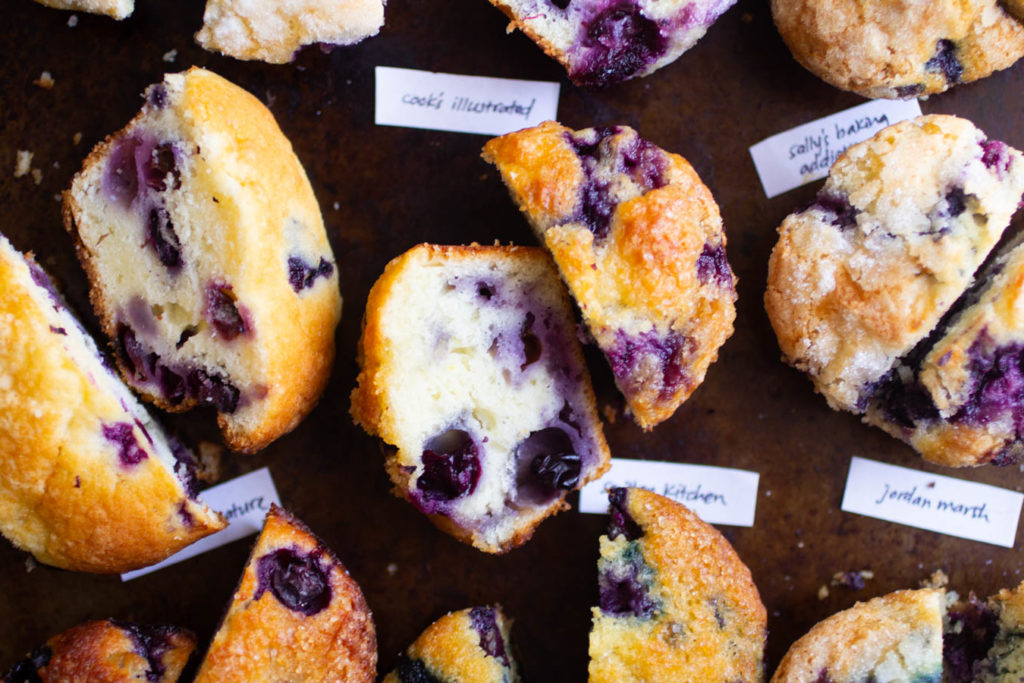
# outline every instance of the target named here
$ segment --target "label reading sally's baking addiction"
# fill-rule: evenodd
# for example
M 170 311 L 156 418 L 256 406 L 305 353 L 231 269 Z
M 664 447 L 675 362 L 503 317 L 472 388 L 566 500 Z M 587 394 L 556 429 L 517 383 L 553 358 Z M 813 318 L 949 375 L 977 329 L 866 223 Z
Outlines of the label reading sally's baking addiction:
M 854 456 L 851 463 L 842 504 L 842 510 L 949 535 L 1011 548 L 1014 544 L 1024 494 L 992 486 L 890 465 Z
M 229 523 L 227 527 L 188 546 L 159 563 L 120 575 L 123 581 L 127 581 L 177 563 L 260 531 L 272 503 L 280 505 L 280 500 L 268 468 L 262 468 L 200 492 L 200 497 L 209 507 L 221 513 Z
M 908 101 L 894 100 L 875 100 L 802 125 L 768 138 L 750 147 L 749 149 L 766 195 L 770 198 L 826 176 L 831 166 L 841 153 L 850 146 L 870 138 L 882 129 L 900 121 L 911 119 L 921 115 L 920 106 L 916 98 Z
M 500 135 L 536 125 L 548 120 L 556 120 L 559 94 L 559 83 L 471 76 L 378 66 L 376 70 L 375 121 L 377 125 L 395 126 L 490 135 Z
M 610 469 L 603 477 L 584 486 L 580 494 L 580 511 L 588 513 L 608 513 L 608 489 L 619 487 L 643 488 L 670 498 L 687 506 L 707 523 L 751 527 L 754 523 L 759 474 L 751 471 L 718 467 L 640 460 L 612 458 Z

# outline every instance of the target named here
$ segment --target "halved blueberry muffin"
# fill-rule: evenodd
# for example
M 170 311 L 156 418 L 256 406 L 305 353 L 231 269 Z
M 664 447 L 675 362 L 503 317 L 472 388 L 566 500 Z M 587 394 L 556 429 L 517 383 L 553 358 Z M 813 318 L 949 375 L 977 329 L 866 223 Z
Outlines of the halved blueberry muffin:
M 173 683 L 177 681 L 196 644 L 195 636 L 189 631 L 171 626 L 142 625 L 114 620 L 86 622 L 56 635 L 16 664 L 3 679 L 4 683 L 54 683 L 76 681 L 87 683 L 127 683 L 131 681 L 147 681 L 155 683 Z
M 375 630 L 371 613 L 360 589 L 334 554 L 297 519 L 276 505 L 272 505 L 227 612 L 210 646 L 196 679 L 196 683 L 304 681 L 345 681 L 349 683 L 370 683 L 375 679 L 377 655 Z
M 807 373 L 832 407 L 862 414 L 900 358 L 906 357 L 932 332 L 965 291 L 1010 222 L 1024 191 L 1024 160 L 1020 152 L 987 137 L 970 122 L 953 116 L 931 115 L 889 126 L 867 141 L 851 147 L 835 162 L 824 187 L 810 206 L 787 217 L 779 228 L 779 240 L 771 255 L 765 304 L 785 360 Z
M 519 679 L 516 663 L 511 654 L 510 637 L 511 621 L 505 618 L 500 606 L 487 606 L 470 608 L 448 614 L 431 624 L 401 656 L 397 667 L 383 679 L 383 683 L 517 683 Z
M 200 404 L 214 407 L 229 448 L 253 453 L 296 426 L 315 404 L 327 381 L 334 354 L 334 330 L 341 314 L 336 267 L 317 203 L 305 172 L 269 111 L 252 95 L 211 72 L 193 68 L 149 88 L 142 111 L 128 126 L 95 148 L 65 194 L 65 225 L 77 241 L 78 255 L 92 282 L 91 298 L 104 329 L 113 342 L 121 373 L 132 387 L 165 410 L 182 411 Z
M 860 683 L 864 681 L 884 681 L 892 683 L 939 683 L 943 678 L 943 617 L 945 613 L 945 595 L 943 590 L 929 589 L 899 591 L 857 604 L 822 621 L 790 647 L 772 678 L 772 683 L 807 683 L 812 681 L 834 683 Z
M 528 0 L 490 0 L 493 4 L 508 15 L 514 27 L 519 28 L 548 54 L 563 65 L 574 84 L 585 86 L 603 86 L 646 75 L 672 62 L 697 42 L 718 17 L 734 4 L 735 0 Z
M 294 0 L 290 2 L 275 0 L 207 0 L 202 27 L 195 37 L 198 43 L 206 49 L 244 60 L 259 60 L 277 64 L 290 62 L 303 46 L 319 43 L 323 45 L 350 45 L 376 34 L 384 23 L 384 2 L 380 0 Z
M 193 455 L 155 422 L 106 363 L 90 337 L 71 314 L 44 271 L 30 258 L 23 257 L 0 235 L 0 501 L 0 530 L 15 545 L 33 554 L 40 562 L 75 571 L 118 573 L 156 563 L 189 544 L 226 526 L 222 517 L 198 500 Z
M 735 315 L 735 278 L 725 255 L 726 239 L 717 203 L 690 165 L 681 156 L 665 152 L 624 126 L 573 131 L 553 122 L 493 139 L 484 147 L 484 158 L 497 166 L 513 197 L 554 259 L 580 308 L 586 327 L 607 358 L 635 421 L 646 430 L 670 417 L 703 380 L 721 345 L 732 334 Z
M 487 246 L 442 246 L 422 244 L 391 261 L 369 293 L 359 354 L 361 370 L 352 398 L 352 414 L 356 422 L 397 449 L 386 462 L 396 493 L 414 504 L 440 528 L 486 552 L 503 552 L 528 540 L 541 520 L 567 507 L 565 496 L 607 470 L 609 457 L 565 290 L 549 257 L 538 248 Z
M 590 683 L 623 683 L 631 681 L 762 681 L 764 677 L 763 654 L 766 636 L 766 612 L 750 573 L 726 539 L 683 505 L 641 488 L 616 488 L 609 491 L 611 521 L 607 535 L 600 538 L 599 581 L 599 606 L 593 609 L 593 625 L 590 636 Z
M 813 73 L 834 86 L 870 97 L 903 98 L 922 97 L 941 92 L 957 84 L 974 81 L 1011 66 L 1024 54 L 1024 27 L 1003 10 L 998 0 L 933 0 L 929 2 L 907 2 L 900 0 L 878 0 L 868 3 L 857 0 L 772 0 L 772 12 L 777 27 L 796 60 Z
M 78 11 L 104 15 L 120 20 L 130 16 L 134 9 L 134 0 L 35 0 L 39 3 L 53 8 Z
M 948 683 L 1018 683 L 1024 679 L 1024 582 L 1012 590 L 1004 589 L 984 603 L 971 594 L 967 600 L 957 602 L 949 606 L 945 623 L 944 656 L 944 680 Z

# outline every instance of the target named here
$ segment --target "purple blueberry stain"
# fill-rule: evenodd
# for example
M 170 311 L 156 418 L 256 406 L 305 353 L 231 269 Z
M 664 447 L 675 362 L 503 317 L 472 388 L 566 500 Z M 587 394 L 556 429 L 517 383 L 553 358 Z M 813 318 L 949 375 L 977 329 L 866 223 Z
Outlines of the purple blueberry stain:
M 478 447 L 470 434 L 463 430 L 451 429 L 429 441 L 421 456 L 422 470 L 416 482 L 416 487 L 422 498 L 421 506 L 428 513 L 437 512 L 443 504 L 473 493 L 479 480 L 481 470 Z
M 63 336 L 67 335 L 65 328 L 61 327 L 57 327 L 50 324 L 49 328 L 52 333 Z
M 45 290 L 55 311 L 60 311 L 66 308 L 62 298 L 48 274 L 31 258 L 26 258 L 26 262 L 29 268 L 30 276 L 34 283 L 41 288 Z
M 713 245 L 706 242 L 696 262 L 698 280 L 703 284 L 715 283 L 720 287 L 733 287 L 733 275 L 726 256 L 723 244 Z
M 588 86 L 603 86 L 622 81 L 637 75 L 665 53 L 668 43 L 657 23 L 643 15 L 640 7 L 632 2 L 621 2 L 606 8 L 583 25 L 583 33 L 578 39 L 579 48 L 582 52 L 581 58 L 575 65 L 570 76 L 577 85 Z
M 167 104 L 167 92 L 166 87 L 162 84 L 156 84 L 149 89 L 147 100 L 150 105 L 158 109 L 164 108 Z
M 472 627 L 478 634 L 481 649 L 488 655 L 500 661 L 506 668 L 510 665 L 504 639 L 497 623 L 497 615 L 494 608 L 486 607 L 476 607 L 471 609 L 469 615 Z
M 147 681 L 159 681 L 163 679 L 166 671 L 163 658 L 173 646 L 174 637 L 178 631 L 175 627 L 162 625 L 146 626 L 111 619 L 111 623 L 128 633 L 134 644 L 136 652 L 147 660 L 148 668 L 145 675 Z
M 915 98 L 922 94 L 925 88 L 924 84 L 918 83 L 898 86 L 895 89 L 897 97 L 901 99 L 906 99 Z
M 149 152 L 149 156 L 139 165 L 146 186 L 158 192 L 162 192 L 168 189 L 168 180 L 171 189 L 181 189 L 181 173 L 178 168 L 176 147 L 171 143 L 164 143 L 153 147 Z M 146 149 L 140 145 L 139 150 Z
M 964 68 L 957 55 L 957 47 L 954 41 L 947 39 L 940 39 L 936 44 L 934 56 L 925 63 L 925 71 L 936 73 L 941 73 L 949 84 L 956 84 L 960 82 L 962 77 Z
M 314 266 L 305 261 L 300 255 L 290 255 L 287 260 L 288 279 L 291 286 L 296 293 L 313 286 L 318 278 L 328 279 L 334 272 L 334 265 L 326 259 L 321 257 L 318 264 Z
M 120 139 L 116 142 L 109 157 L 102 182 L 103 189 L 110 199 L 124 208 L 129 207 L 139 194 L 138 176 L 136 169 L 136 150 L 140 142 L 135 136 L 128 136 Z
M 954 187 L 946 193 L 944 200 L 945 205 L 943 209 L 943 214 L 951 218 L 955 218 L 963 214 L 966 209 L 968 196 L 961 187 Z
M 146 243 L 156 251 L 159 261 L 167 268 L 173 272 L 181 268 L 183 261 L 181 254 L 181 244 L 175 230 L 169 214 L 166 209 L 161 206 L 155 206 L 150 209 L 146 224 L 147 239 Z
M 140 446 L 134 434 L 133 425 L 129 423 L 119 422 L 102 425 L 102 433 L 104 438 L 118 447 L 118 456 L 123 466 L 128 467 L 136 465 L 148 457 L 147 453 Z
M 422 660 L 411 658 L 404 653 L 400 657 L 395 669 L 395 673 L 401 683 L 443 683 L 440 679 L 433 675 Z
M 996 140 L 986 140 L 981 143 L 982 151 L 982 161 L 986 168 L 995 172 L 1000 179 L 1008 172 L 1013 160 L 1008 146 L 1003 142 Z
M 628 392 L 635 392 L 654 381 L 658 382 L 658 399 L 664 401 L 670 400 L 689 379 L 683 365 L 687 356 L 692 353 L 694 342 L 672 330 L 663 335 L 654 329 L 637 335 L 630 335 L 622 331 L 618 331 L 614 344 L 605 350 L 615 377 Z
M 205 316 L 220 338 L 230 341 L 249 332 L 251 328 L 244 308 L 240 307 L 230 285 L 215 282 L 207 285 L 205 295 L 206 301 Z
M 257 560 L 256 567 L 258 586 L 253 599 L 258 600 L 268 589 L 281 604 L 289 609 L 307 616 L 312 616 L 322 611 L 330 604 L 332 593 L 327 574 L 320 560 L 320 550 L 308 554 L 289 548 L 283 548 L 264 555 Z
M 663 187 L 668 184 L 666 155 L 657 146 L 638 136 L 634 136 L 620 151 L 623 168 L 645 192 Z
M 39 671 L 50 663 L 52 656 L 52 649 L 47 645 L 42 645 L 34 650 L 26 657 L 14 665 L 3 678 L 3 683 L 43 683 Z
M 949 624 L 943 635 L 943 659 L 946 676 L 949 681 L 968 683 L 973 680 L 974 665 L 985 658 L 994 641 L 998 631 L 997 616 L 972 593 L 966 603 L 960 603 L 949 609 L 947 613 Z
M 643 536 L 643 530 L 634 520 L 627 509 L 628 489 L 621 487 L 616 487 L 609 490 L 609 512 L 611 517 L 607 536 L 613 541 L 619 536 L 623 536 L 626 541 L 634 541 Z
M 607 615 L 618 617 L 650 618 L 658 611 L 659 606 L 651 596 L 647 577 L 652 573 L 643 558 L 642 553 L 635 543 L 630 543 L 614 561 L 603 561 L 598 577 L 599 589 L 599 605 L 602 612 Z
M 842 229 L 855 227 L 860 210 L 852 206 L 846 195 L 823 189 L 816 197 L 813 203 L 807 209 L 817 210 L 827 215 L 831 224 Z
M 536 318 L 532 312 L 527 312 L 524 321 L 519 337 L 522 344 L 523 363 L 520 366 L 520 371 L 524 370 L 529 366 L 537 362 L 542 355 L 543 347 L 539 337 L 532 330 Z
M 195 455 L 185 447 L 183 443 L 173 436 L 168 435 L 168 443 L 175 461 L 174 470 L 175 474 L 181 483 L 188 498 L 195 499 L 198 494 L 198 481 L 197 472 L 198 462 Z

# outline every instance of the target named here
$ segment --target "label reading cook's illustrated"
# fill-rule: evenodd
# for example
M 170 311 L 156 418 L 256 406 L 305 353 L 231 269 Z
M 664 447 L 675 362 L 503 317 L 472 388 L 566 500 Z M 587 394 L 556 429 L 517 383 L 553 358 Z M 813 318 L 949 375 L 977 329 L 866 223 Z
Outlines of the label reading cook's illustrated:
M 754 521 L 759 474 L 751 471 L 716 467 L 652 461 L 611 458 L 611 469 L 601 478 L 584 486 L 580 494 L 580 511 L 590 513 L 608 513 L 608 489 L 618 487 L 643 488 L 683 503 L 707 523 L 751 527 Z
M 768 138 L 748 148 L 766 194 L 770 198 L 826 176 L 832 164 L 846 148 L 869 138 L 887 126 L 922 115 L 919 102 L 914 99 L 908 101 L 894 100 L 875 100 L 802 125 Z
M 188 546 L 159 563 L 120 575 L 124 582 L 177 563 L 260 531 L 272 503 L 281 504 L 268 468 L 262 468 L 228 481 L 201 492 L 201 499 L 211 508 L 219 512 L 227 519 L 229 526 Z
M 842 505 L 842 510 L 949 535 L 1013 548 L 1024 494 L 987 485 L 881 463 L 855 456 L 851 462 Z
M 377 125 L 395 126 L 490 135 L 500 135 L 536 125 L 544 121 L 556 119 L 559 94 L 559 83 L 459 75 L 379 66 L 375 68 L 376 80 L 375 121 Z

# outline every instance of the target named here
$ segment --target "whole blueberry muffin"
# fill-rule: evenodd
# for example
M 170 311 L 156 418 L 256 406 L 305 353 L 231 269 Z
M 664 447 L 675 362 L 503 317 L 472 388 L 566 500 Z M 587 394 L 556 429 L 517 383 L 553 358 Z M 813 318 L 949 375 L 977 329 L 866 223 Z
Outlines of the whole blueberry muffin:
M 516 683 L 520 681 L 515 660 L 511 657 L 510 636 L 511 621 L 505 618 L 500 606 L 470 608 L 448 614 L 431 624 L 401 656 L 395 669 L 383 679 L 383 683 Z
M 490 0 L 511 19 L 511 25 L 521 30 L 548 54 L 563 65 L 574 84 L 585 86 L 603 86 L 647 75 L 672 62 L 697 42 L 718 17 L 734 4 L 736 0 L 660 0 Z
M 194 68 L 150 87 L 140 115 L 92 151 L 64 197 L 65 225 L 77 242 L 78 255 L 92 283 L 91 298 L 105 332 L 113 341 L 118 366 L 129 385 L 165 410 L 180 411 L 199 405 L 213 406 L 229 448 L 253 453 L 296 426 L 314 406 L 327 381 L 334 355 L 334 331 L 340 316 L 337 270 L 317 203 L 305 172 L 269 111 L 253 96 L 212 72 Z
M 988 266 L 933 335 L 902 361 L 871 398 L 864 420 L 908 442 L 929 461 L 949 466 L 1018 463 L 1024 456 L 1024 345 L 1024 300 L 1020 283 L 1024 282 L 1024 245 L 1019 237 Z
M 683 505 L 641 488 L 616 488 L 609 491 L 611 521 L 607 535 L 600 538 L 599 580 L 600 606 L 593 608 L 593 625 L 590 635 L 589 682 L 594 683 L 697 681 L 712 683 L 755 682 L 764 679 L 763 657 L 766 635 L 766 612 L 750 573 L 726 539 Z
M 703 380 L 721 345 L 732 334 L 735 315 L 735 278 L 725 255 L 726 238 L 716 202 L 691 166 L 681 156 L 665 152 L 624 126 L 573 131 L 553 122 L 493 139 L 484 147 L 484 158 L 497 166 L 513 197 L 554 259 L 578 304 L 589 332 L 607 358 L 634 420 L 646 430 L 670 417 Z
M 610 455 L 597 414 L 589 377 L 578 343 L 568 296 L 549 257 L 538 247 L 444 246 L 421 244 L 391 261 L 369 293 L 359 349 L 360 372 L 350 408 L 356 422 L 394 447 L 386 465 L 397 495 L 408 499 L 442 529 L 486 552 L 500 553 L 527 541 L 541 520 L 567 507 L 566 495 L 607 470 Z
M 186 630 L 171 626 L 150 626 L 111 620 L 86 622 L 58 634 L 14 665 L 3 679 L 3 683 L 59 683 L 76 681 L 84 683 L 129 683 L 135 681 L 146 681 L 154 683 L 175 683 L 196 645 L 195 635 Z
M 862 413 L 896 364 L 928 336 L 969 286 L 973 276 L 1005 231 L 1024 191 L 1024 159 L 1019 152 L 988 138 L 969 121 L 951 116 L 931 115 L 889 126 L 867 141 L 850 147 L 834 164 L 824 187 L 810 206 L 787 217 L 779 228 L 779 239 L 771 255 L 765 304 L 786 361 L 807 373 L 833 408 Z
M 943 680 L 943 618 L 945 611 L 945 595 L 943 590 L 929 589 L 899 591 L 859 603 L 820 622 L 790 647 L 772 678 L 772 683 L 860 683 L 864 681 L 884 681 L 888 683 L 938 683 Z
M 39 3 L 53 8 L 71 10 L 104 15 L 120 20 L 130 16 L 134 9 L 134 0 L 35 0 Z
M 1004 11 L 997 0 L 877 0 L 870 2 L 859 0 L 772 0 L 772 11 L 777 28 L 797 61 L 813 73 L 834 86 L 869 97 L 914 98 L 941 92 L 955 85 L 974 81 L 1013 64 L 1024 54 L 1024 27 Z
M 275 683 L 279 681 L 370 683 L 375 680 L 377 656 L 375 630 L 371 613 L 360 589 L 334 554 L 300 521 L 276 505 L 272 505 L 226 614 L 210 646 L 196 679 L 196 683 Z
M 198 500 L 193 455 L 156 423 L 107 364 L 94 343 L 68 309 L 44 271 L 34 260 L 19 253 L 0 235 L 0 463 L 0 530 L 14 545 L 33 554 L 40 562 L 75 571 L 118 573 L 156 563 L 193 542 L 226 526 L 222 517 Z
M 324 45 L 351 45 L 378 33 L 384 21 L 384 2 L 380 0 L 294 0 L 286 3 L 275 0 L 207 0 L 202 27 L 195 37 L 203 48 L 243 60 L 260 60 L 271 63 L 286 63 L 292 61 L 296 53 L 304 46 L 317 43 Z

